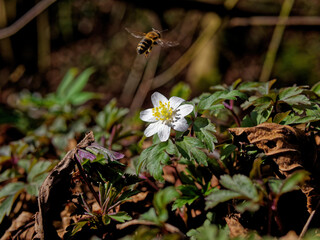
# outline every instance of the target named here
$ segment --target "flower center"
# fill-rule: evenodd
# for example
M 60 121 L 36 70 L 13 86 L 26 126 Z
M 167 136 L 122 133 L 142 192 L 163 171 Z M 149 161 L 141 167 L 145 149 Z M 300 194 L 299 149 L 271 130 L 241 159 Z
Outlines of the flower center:
M 173 109 L 170 106 L 170 102 L 163 104 L 161 100 L 159 103 L 160 106 L 152 109 L 152 114 L 156 119 L 157 120 L 166 121 L 170 121 L 172 118 L 173 113 Z

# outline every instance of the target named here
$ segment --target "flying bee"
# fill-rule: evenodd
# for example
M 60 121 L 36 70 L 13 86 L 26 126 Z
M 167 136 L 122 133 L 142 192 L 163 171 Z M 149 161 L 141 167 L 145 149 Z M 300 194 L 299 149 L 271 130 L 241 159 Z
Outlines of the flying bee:
M 162 47 L 173 47 L 179 45 L 179 43 L 174 41 L 168 41 L 161 38 L 161 31 L 160 31 L 153 28 L 151 29 L 153 30 L 147 33 L 138 32 L 129 30 L 130 29 L 125 28 L 131 35 L 137 38 L 142 38 L 137 47 L 137 54 L 144 54 L 146 58 L 151 51 L 154 45 L 159 45 Z

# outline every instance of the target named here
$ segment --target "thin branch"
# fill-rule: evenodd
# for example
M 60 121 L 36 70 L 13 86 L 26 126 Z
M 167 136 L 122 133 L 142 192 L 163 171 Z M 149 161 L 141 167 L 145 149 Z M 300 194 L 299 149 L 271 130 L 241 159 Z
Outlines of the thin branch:
M 117 229 L 121 230 L 129 226 L 134 225 L 144 225 L 155 226 L 159 226 L 155 223 L 150 221 L 135 219 L 121 224 L 118 224 L 116 225 Z M 164 223 L 164 227 L 168 232 L 173 233 L 177 233 L 181 235 L 182 236 L 184 236 L 184 234 L 176 227 L 168 223 Z
M 316 207 L 311 213 L 308 219 L 301 232 L 298 238 L 298 240 L 301 240 L 304 236 L 307 231 L 312 219 L 313 219 L 314 216 L 320 204 L 320 201 L 318 201 L 318 203 Z
M 284 33 L 285 27 L 287 21 L 293 5 L 294 4 L 294 0 L 285 0 L 281 8 L 279 20 L 274 30 L 270 44 L 268 50 L 265 61 L 263 65 L 259 81 L 261 82 L 265 82 L 269 80 L 274 64 L 276 56 L 278 50 Z
M 277 25 L 296 26 L 319 26 L 320 24 L 320 17 L 316 16 L 295 16 L 289 17 L 286 21 L 282 20 L 281 21 L 281 17 L 267 16 L 255 16 L 246 18 L 239 17 L 235 17 L 230 19 L 228 25 L 228 27 L 234 27 L 255 26 L 273 26 L 279 24 Z
M 11 36 L 18 32 L 21 29 L 27 24 L 41 13 L 52 4 L 57 0 L 42 0 L 33 7 L 21 17 L 12 24 L 6 28 L 0 29 L 0 39 L 3 39 Z

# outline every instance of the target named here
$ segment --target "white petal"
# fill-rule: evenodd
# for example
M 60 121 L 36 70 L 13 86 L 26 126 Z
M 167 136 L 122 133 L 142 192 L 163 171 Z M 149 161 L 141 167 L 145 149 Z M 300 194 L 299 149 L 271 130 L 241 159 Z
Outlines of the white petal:
M 164 124 L 160 127 L 158 134 L 159 138 L 161 142 L 167 141 L 169 139 L 170 133 L 171 128 L 168 126 Z
M 154 117 L 152 113 L 152 109 L 151 108 L 140 112 L 140 118 L 142 121 L 149 122 L 155 122 L 157 121 L 155 117 Z
M 158 107 L 159 105 L 160 100 L 163 103 L 167 103 L 168 101 L 168 99 L 160 93 L 158 92 L 154 92 L 151 96 L 151 100 L 154 107 Z
M 179 107 L 181 103 L 185 101 L 184 99 L 174 96 L 169 99 L 170 105 L 174 111 L 177 107 Z
M 194 108 L 193 105 L 189 104 L 187 104 L 179 106 L 177 110 L 179 110 L 178 113 L 181 117 L 183 117 L 189 114 L 193 111 Z
M 162 124 L 160 123 L 162 122 L 157 121 L 159 122 L 152 123 L 145 129 L 144 134 L 147 137 L 149 137 L 157 133 L 160 129 Z
M 188 126 L 187 122 L 185 118 L 183 118 L 179 120 L 173 124 L 173 129 L 177 131 L 184 132 L 188 129 L 189 125 Z

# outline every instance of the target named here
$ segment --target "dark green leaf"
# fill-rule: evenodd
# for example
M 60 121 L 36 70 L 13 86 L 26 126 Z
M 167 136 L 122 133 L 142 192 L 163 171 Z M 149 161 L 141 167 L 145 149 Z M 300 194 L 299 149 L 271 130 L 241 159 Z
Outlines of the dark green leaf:
M 17 196 L 17 194 L 13 194 L 8 197 L 1 203 L 0 208 L 0 224 L 1 224 L 5 215 L 9 216 L 10 213 L 14 202 Z
M 76 68 L 71 68 L 65 75 L 63 79 L 59 85 L 57 89 L 57 96 L 60 98 L 62 98 L 66 96 L 67 92 L 70 87 L 72 83 L 72 82 L 77 74 L 78 73 L 78 69 Z
M 124 223 L 122 222 L 124 222 L 132 219 L 133 218 L 126 213 L 127 212 L 121 211 L 115 214 L 109 214 L 108 216 L 112 219 L 116 221 Z
M 212 208 L 216 206 L 220 203 L 242 196 L 242 194 L 240 193 L 228 190 L 216 190 L 212 192 L 211 193 L 207 198 L 206 196 L 206 209 L 208 209 Z

